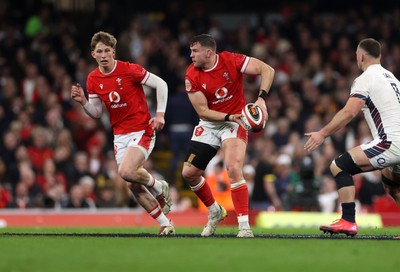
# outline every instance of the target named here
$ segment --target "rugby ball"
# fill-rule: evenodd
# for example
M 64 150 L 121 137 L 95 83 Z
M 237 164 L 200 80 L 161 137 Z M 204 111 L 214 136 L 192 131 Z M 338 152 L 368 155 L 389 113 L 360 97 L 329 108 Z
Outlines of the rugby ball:
M 254 132 L 260 132 L 265 126 L 266 120 L 265 115 L 259 106 L 254 106 L 254 104 L 253 103 L 249 103 L 245 105 L 245 106 L 242 110 L 241 115 L 242 113 L 241 119 L 247 131 L 248 130 Z

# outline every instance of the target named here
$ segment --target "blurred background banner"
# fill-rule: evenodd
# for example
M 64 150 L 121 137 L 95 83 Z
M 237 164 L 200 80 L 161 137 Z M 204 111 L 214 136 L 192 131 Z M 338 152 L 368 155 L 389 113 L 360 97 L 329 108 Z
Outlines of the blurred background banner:
M 70 99 L 71 84 L 78 83 L 85 88 L 87 74 L 97 66 L 90 54 L 90 39 L 94 33 L 101 30 L 110 32 L 118 38 L 117 59 L 138 63 L 167 81 L 169 88 L 169 98 L 166 115 L 166 127 L 158 133 L 156 147 L 145 166 L 156 178 L 165 179 L 170 185 L 173 202 L 172 213 L 187 213 L 188 219 L 204 209 L 181 177 L 181 169 L 191 132 L 198 119 L 185 93 L 184 76 L 187 67 L 191 62 L 187 41 L 196 34 L 209 33 L 215 37 L 219 46 L 218 51 L 228 50 L 259 58 L 275 68 L 275 79 L 267 100 L 269 120 L 264 131 L 250 134 L 244 173 L 249 187 L 250 209 L 256 214 L 261 211 L 290 212 L 318 212 L 335 215 L 338 210 L 336 186 L 329 170 L 330 161 L 347 149 L 371 139 L 367 125 L 362 116 L 358 116 L 345 128 L 333 135 L 316 151 L 311 154 L 304 153 L 304 132 L 315 131 L 328 121 L 344 104 L 349 96 L 350 84 L 359 74 L 354 52 L 359 40 L 368 37 L 376 38 L 382 45 L 382 64 L 400 78 L 400 1 L 254 1 L 160 1 L 62 0 L 22 1 L 0 0 L 0 211 L 14 209 L 29 213 L 29 209 L 35 209 L 35 213 L 61 213 L 73 208 L 78 212 L 83 208 L 95 212 L 111 209 L 125 214 L 124 209 L 138 209 L 138 204 L 118 174 L 115 162 L 111 127 L 106 114 L 98 122 L 87 116 L 79 105 Z M 394 224 L 399 224 L 400 210 L 382 189 L 379 171 L 354 176 L 361 225 L 364 214 L 381 215 L 384 226 L 387 218 Z M 206 169 L 206 178 L 211 182 L 215 195 L 229 207 L 231 203 L 225 168 L 218 153 Z M 258 95 L 259 79 L 247 76 L 244 80 L 246 101 L 253 102 Z M 154 114 L 156 108 L 154 92 L 145 90 L 150 111 Z M 278 220 L 280 214 L 265 213 L 265 217 Z M 277 192 L 278 199 L 271 200 L 271 191 Z M 288 213 L 284 222 L 294 214 Z
M 274 213 L 266 212 L 261 212 L 257 217 L 256 222 L 256 226 L 267 228 L 306 228 L 313 227 L 317 228 L 327 222 L 332 222 L 341 216 L 338 214 L 324 214 L 312 212 L 278 212 Z M 382 228 L 384 225 L 381 217 L 377 214 L 363 214 L 357 216 L 357 223 L 359 227 L 366 228 Z

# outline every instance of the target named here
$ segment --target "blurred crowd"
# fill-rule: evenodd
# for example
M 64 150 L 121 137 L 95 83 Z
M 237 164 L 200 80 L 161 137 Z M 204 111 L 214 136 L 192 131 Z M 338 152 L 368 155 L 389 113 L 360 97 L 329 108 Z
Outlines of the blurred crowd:
M 18 5 L 19 1 L 0 1 L 0 208 L 91 208 L 136 207 L 137 203 L 118 174 L 114 158 L 111 128 L 106 115 L 98 122 L 87 116 L 79 105 L 70 100 L 71 85 L 77 83 L 85 87 L 87 74 L 97 66 L 90 54 L 90 37 L 101 29 L 117 36 L 117 58 L 137 63 L 163 78 L 169 85 L 169 99 L 166 116 L 166 128 L 158 134 L 155 152 L 169 152 L 172 157 L 167 173 L 162 171 L 153 163 L 151 156 L 146 166 L 153 175 L 167 179 L 172 188 L 176 210 L 183 210 L 198 205 L 181 196 L 184 186 L 175 182 L 192 129 L 198 120 L 184 91 L 184 74 L 190 62 L 188 40 L 196 34 L 210 33 L 218 40 L 218 51 L 230 50 L 262 59 L 276 70 L 275 80 L 267 100 L 269 120 L 263 133 L 250 133 L 245 172 L 250 190 L 251 208 L 259 210 L 305 210 L 331 212 L 337 210 L 337 196 L 334 181 L 328 169 L 331 161 L 350 147 L 371 140 L 367 125 L 361 116 L 354 119 L 349 126 L 326 140 L 321 148 L 310 154 L 303 152 L 304 133 L 317 130 L 330 119 L 345 103 L 349 95 L 350 84 L 360 73 L 355 60 L 355 47 L 362 38 L 373 37 L 382 43 L 382 64 L 400 78 L 400 8 L 383 11 L 375 10 L 373 6 L 364 5 L 333 13 L 316 11 L 311 4 L 288 5 L 271 14 L 259 11 L 256 24 L 243 20 L 235 31 L 224 28 L 209 9 L 197 2 L 193 13 L 188 13 L 178 1 L 171 1 L 165 11 L 156 13 L 144 12 L 122 18 L 117 6 L 110 1 L 96 1 L 95 10 L 79 16 L 87 17 L 81 21 L 67 12 L 61 12 L 52 5 L 42 4 L 38 1 L 25 1 L 25 5 Z M 384 196 L 379 173 L 373 172 L 355 176 L 359 204 L 366 212 L 373 211 L 376 199 Z M 229 191 L 229 183 L 223 175 L 224 167 L 217 155 L 207 169 L 207 178 L 213 182 L 215 192 Z M 258 78 L 245 77 L 246 98 L 250 102 L 256 100 L 259 85 Z M 156 110 L 154 91 L 146 90 L 151 113 Z

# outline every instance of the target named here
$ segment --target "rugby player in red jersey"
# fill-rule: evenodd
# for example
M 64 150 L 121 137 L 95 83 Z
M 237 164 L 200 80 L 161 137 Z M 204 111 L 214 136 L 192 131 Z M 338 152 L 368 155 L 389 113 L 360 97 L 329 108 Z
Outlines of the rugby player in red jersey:
M 164 115 L 166 107 L 168 94 L 168 86 L 164 80 L 146 70 L 141 65 L 121 61 L 115 59 L 117 41 L 113 35 L 103 31 L 95 33 L 91 40 L 91 55 L 98 62 L 98 67 L 88 75 L 87 82 L 88 100 L 85 96 L 83 88 L 79 85 L 71 86 L 71 98 L 81 104 L 86 113 L 91 117 L 97 119 L 102 116 L 102 101 L 108 110 L 114 136 L 114 150 L 120 176 L 129 183 L 131 190 L 139 203 L 161 226 L 159 235 L 169 235 L 174 234 L 175 230 L 170 221 L 166 216 L 170 209 L 169 189 L 167 181 L 157 180 L 142 166 L 154 147 L 155 139 L 155 131 L 164 128 Z M 156 89 L 157 105 L 157 111 L 154 117 L 150 116 L 144 92 L 143 85 Z
M 202 34 L 192 38 L 189 43 L 191 52 L 190 56 L 193 62 L 187 69 L 185 79 L 186 90 L 193 106 L 200 118 L 199 124 L 195 127 L 189 148 L 188 154 L 182 171 L 183 177 L 188 183 L 191 189 L 209 210 L 208 221 L 201 234 L 203 236 L 210 236 L 214 234 L 217 224 L 225 218 L 227 214 L 226 210 L 216 202 L 208 185 L 203 177 L 205 168 L 221 147 L 231 184 L 231 196 L 237 216 L 239 231 L 237 237 L 255 237 L 249 225 L 248 190 L 242 170 L 246 152 L 248 133 L 244 128 L 240 118 L 242 110 L 246 104 L 243 86 L 243 74 L 254 75 L 261 75 L 259 96 L 255 103 L 267 114 L 265 101 L 274 77 L 274 69 L 259 59 L 240 54 L 225 51 L 220 53 L 216 53 L 216 41 L 211 35 Z

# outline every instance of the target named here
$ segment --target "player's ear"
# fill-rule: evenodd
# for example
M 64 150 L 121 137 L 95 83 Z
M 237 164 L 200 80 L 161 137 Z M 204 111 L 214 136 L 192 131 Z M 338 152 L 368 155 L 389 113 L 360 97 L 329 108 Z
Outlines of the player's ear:
M 365 53 L 362 53 L 361 56 L 361 62 L 364 62 L 365 60 L 365 56 L 366 58 Z
M 93 51 L 91 51 L 91 55 L 94 59 L 95 57 L 95 52 Z

